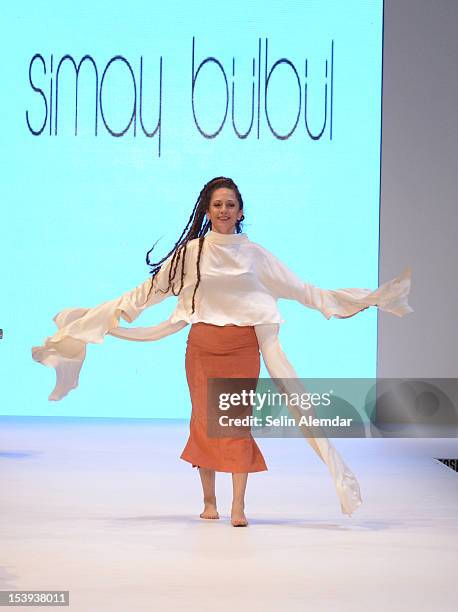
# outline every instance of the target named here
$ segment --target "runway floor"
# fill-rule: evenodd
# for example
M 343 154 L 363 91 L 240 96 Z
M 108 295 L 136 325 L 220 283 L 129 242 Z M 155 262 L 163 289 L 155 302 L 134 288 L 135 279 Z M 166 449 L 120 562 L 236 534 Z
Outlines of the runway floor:
M 187 438 L 188 422 L 181 421 L 31 418 L 0 417 L 0 590 L 70 590 L 70 610 L 81 612 L 117 612 L 194 610 L 331 611 L 455 611 L 458 603 L 456 568 L 458 557 L 458 474 L 438 461 L 434 457 L 458 457 L 458 445 L 456 439 L 365 439 L 337 440 L 333 441 L 360 482 L 363 504 L 351 518 L 342 515 L 329 472 L 304 439 L 258 439 L 270 471 L 249 476 L 246 500 L 247 528 L 235 528 L 230 525 L 231 474 L 217 473 L 218 520 L 199 519 L 203 505 L 198 471 L 179 458 Z

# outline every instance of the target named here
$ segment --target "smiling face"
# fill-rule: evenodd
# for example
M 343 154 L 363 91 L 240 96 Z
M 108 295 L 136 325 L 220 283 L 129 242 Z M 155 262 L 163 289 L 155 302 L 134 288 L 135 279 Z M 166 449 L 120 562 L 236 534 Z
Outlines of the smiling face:
M 231 188 L 216 188 L 212 193 L 210 199 L 209 208 L 206 214 L 207 218 L 212 224 L 212 230 L 219 233 L 228 234 L 235 233 L 236 221 L 241 219 L 243 215 L 236 193 Z

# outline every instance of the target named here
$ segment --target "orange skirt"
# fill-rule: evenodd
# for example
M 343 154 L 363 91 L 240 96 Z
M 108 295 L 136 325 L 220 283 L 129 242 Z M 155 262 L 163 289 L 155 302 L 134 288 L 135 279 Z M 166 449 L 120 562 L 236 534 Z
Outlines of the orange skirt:
M 207 426 L 208 407 L 207 402 L 207 378 L 243 378 L 258 379 L 260 370 L 260 353 L 256 334 L 253 326 L 219 326 L 201 322 L 192 325 L 188 336 L 186 354 L 186 373 L 192 404 L 192 413 L 190 423 L 190 435 L 180 458 L 191 463 L 193 467 L 205 467 L 216 471 L 237 473 L 264 471 L 268 469 L 261 451 L 250 433 L 242 437 L 209 437 Z

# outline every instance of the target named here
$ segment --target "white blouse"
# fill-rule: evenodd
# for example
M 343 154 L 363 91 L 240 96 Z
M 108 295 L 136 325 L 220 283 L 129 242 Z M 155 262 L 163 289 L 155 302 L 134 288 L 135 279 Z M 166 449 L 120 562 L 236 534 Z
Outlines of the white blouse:
M 189 323 L 205 322 L 217 325 L 235 324 L 241 326 L 249 326 L 267 323 L 283 323 L 277 304 L 279 298 L 295 300 L 310 308 L 317 309 L 328 319 L 335 315 L 342 317 L 350 316 L 371 305 L 400 316 L 412 311 L 406 300 L 410 285 L 410 273 L 409 268 L 399 277 L 375 291 L 368 289 L 357 289 L 325 290 L 304 282 L 272 254 L 260 245 L 249 240 L 247 234 L 225 234 L 209 231 L 205 237 L 200 260 L 200 283 L 195 295 L 195 312 L 191 315 L 192 297 L 197 280 L 197 259 L 199 240 L 195 239 L 188 242 L 185 260 L 184 279 L 176 308 L 170 318 L 171 323 L 182 321 Z M 166 292 L 171 261 L 171 255 L 163 264 L 155 279 L 154 286 L 146 303 L 146 297 L 151 284 L 150 278 L 133 290 L 124 294 L 120 304 L 123 318 L 132 323 L 144 309 L 161 301 L 172 294 L 171 289 Z M 181 259 L 174 280 L 176 293 L 181 283 Z
M 87 343 L 102 343 L 106 334 L 133 341 L 147 341 L 156 340 L 178 331 L 190 323 L 204 322 L 219 325 L 259 326 L 265 324 L 283 323 L 276 302 L 280 298 L 295 300 L 307 307 L 318 310 L 328 319 L 332 317 L 343 318 L 351 316 L 370 306 L 401 316 L 413 311 L 407 302 L 411 279 L 410 268 L 406 268 L 402 274 L 375 290 L 354 288 L 334 290 L 326 290 L 304 282 L 265 248 L 249 240 L 247 234 L 221 234 L 211 230 L 205 235 L 200 261 L 200 283 L 195 295 L 195 312 L 191 314 L 192 296 L 197 279 L 196 265 L 199 239 L 189 240 L 186 253 L 183 285 L 176 307 L 169 319 L 153 327 L 119 327 L 120 316 L 130 324 L 146 309 L 172 295 L 171 289 L 167 290 L 168 278 L 172 255 L 167 259 L 154 279 L 153 287 L 147 299 L 151 283 L 150 276 L 140 285 L 116 298 L 90 308 L 68 308 L 57 313 L 53 319 L 58 328 L 54 335 L 46 338 L 43 345 L 32 347 L 32 359 L 56 370 L 57 384 L 49 399 L 59 400 L 77 386 L 79 374 L 85 358 Z M 174 280 L 176 293 L 181 283 L 181 259 Z

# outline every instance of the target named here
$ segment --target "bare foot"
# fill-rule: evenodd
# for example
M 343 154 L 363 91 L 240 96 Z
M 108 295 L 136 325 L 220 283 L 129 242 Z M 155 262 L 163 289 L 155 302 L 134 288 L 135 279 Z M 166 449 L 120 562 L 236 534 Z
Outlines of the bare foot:
M 219 514 L 217 510 L 216 503 L 216 498 L 212 499 L 214 500 L 207 500 L 209 501 L 204 500 L 204 510 L 199 516 L 204 519 L 219 519 Z
M 248 522 L 244 513 L 244 505 L 234 505 L 233 503 L 231 513 L 231 522 L 234 527 L 244 527 L 248 525 Z

